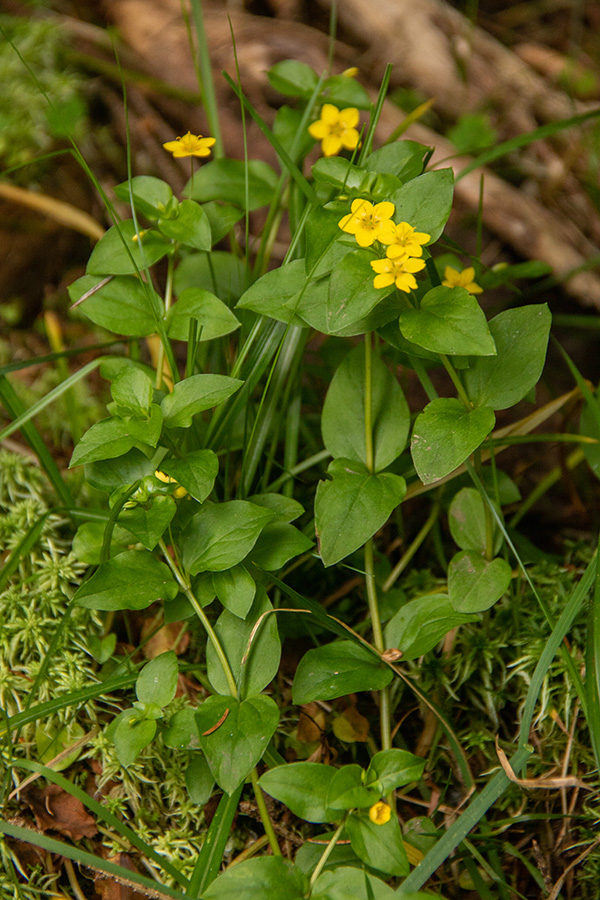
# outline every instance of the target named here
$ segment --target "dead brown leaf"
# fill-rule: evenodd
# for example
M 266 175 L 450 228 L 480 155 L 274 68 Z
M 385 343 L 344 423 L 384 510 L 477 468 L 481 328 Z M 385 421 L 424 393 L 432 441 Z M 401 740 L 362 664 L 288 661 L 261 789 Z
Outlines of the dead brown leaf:
M 325 727 L 326 721 L 326 716 L 325 711 L 316 703 L 312 702 L 301 706 L 296 735 L 299 741 L 310 743 L 320 740 L 321 735 Z
M 22 795 L 24 800 L 33 812 L 38 827 L 42 832 L 54 831 L 76 840 L 86 837 L 93 837 L 98 831 L 93 817 L 86 811 L 82 802 L 57 785 L 49 784 L 42 790 L 36 787 L 28 790 Z
M 113 876 L 108 876 L 98 873 L 95 878 L 94 886 L 101 900 L 148 900 L 149 893 L 137 890 L 132 886 L 124 881 L 118 880 Z M 117 856 L 111 857 L 109 861 L 138 874 L 128 854 L 120 852 Z

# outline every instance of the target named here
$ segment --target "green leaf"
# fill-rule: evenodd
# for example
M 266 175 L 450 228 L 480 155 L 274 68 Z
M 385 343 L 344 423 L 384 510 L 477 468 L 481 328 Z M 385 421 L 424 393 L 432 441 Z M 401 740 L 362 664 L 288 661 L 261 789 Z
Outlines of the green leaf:
M 371 98 L 365 89 L 352 77 L 341 74 L 332 76 L 325 81 L 321 95 L 323 100 L 330 102 L 336 105 L 340 108 L 345 108 L 351 106 L 367 110 L 371 109 Z
M 485 508 L 484 500 L 476 489 L 468 487 L 460 490 L 453 499 L 449 509 L 448 520 L 451 534 L 455 542 L 461 549 L 470 550 L 476 550 L 484 554 L 487 550 L 487 534 Z M 493 525 L 493 552 L 498 553 L 502 542 L 502 535 L 495 521 Z
M 392 174 L 405 183 L 420 175 L 423 169 L 424 158 L 428 148 L 418 143 L 408 140 L 404 140 L 388 144 L 371 153 L 364 162 L 364 168 L 370 171 L 385 174 Z
M 248 178 L 248 212 L 267 205 L 271 202 L 278 179 L 273 169 L 265 161 L 253 159 L 251 160 L 217 159 L 206 163 L 196 171 L 185 189 L 185 193 L 193 199 L 202 202 L 214 200 L 229 202 L 241 208 L 246 208 L 246 174 Z
M 267 77 L 271 86 L 281 93 L 287 96 L 300 97 L 307 99 L 311 96 L 318 82 L 318 77 L 315 71 L 308 65 L 299 61 L 290 59 L 281 61 L 272 66 L 267 72 Z
M 410 868 L 404 847 L 398 820 L 394 812 L 387 823 L 378 825 L 370 821 L 367 812 L 351 814 L 345 828 L 347 835 L 350 839 L 352 848 L 359 858 L 370 867 L 392 876 L 403 876 L 408 874 Z
M 67 725 L 60 726 L 56 723 L 37 724 L 35 731 L 35 740 L 37 752 L 37 759 L 41 764 L 46 765 L 70 746 L 84 736 L 84 731 L 77 721 L 73 721 Z M 55 771 L 62 771 L 74 763 L 83 749 L 81 745 L 70 752 L 59 761 L 54 762 L 51 768 Z
M 176 295 L 180 296 L 183 291 L 188 288 L 200 288 L 208 290 L 219 297 L 226 303 L 234 303 L 241 295 L 245 287 L 246 279 L 246 268 L 243 260 L 229 252 L 212 250 L 210 253 L 204 252 L 195 253 L 182 259 L 175 273 L 174 286 Z
M 400 312 L 399 323 L 400 331 L 406 339 L 430 351 L 443 354 L 458 355 L 486 356 L 495 354 L 496 348 L 483 312 L 476 299 L 462 287 L 452 287 L 438 286 L 428 291 L 422 299 L 420 309 L 407 309 Z
M 333 269 L 330 280 L 327 307 L 327 334 L 338 334 L 365 317 L 389 294 L 395 290 L 393 284 L 389 288 L 379 289 L 374 287 L 374 272 L 370 264 L 373 255 L 365 249 L 359 249 L 345 255 Z
M 75 447 L 69 466 L 73 466 L 117 457 L 126 453 L 139 444 L 155 446 L 160 436 L 162 421 L 161 408 L 153 404 L 151 418 L 133 417 L 124 418 L 114 417 L 105 419 L 91 426 Z
M 73 539 L 72 550 L 75 556 L 79 561 L 95 566 L 100 565 L 106 525 L 106 521 L 93 521 L 82 524 L 78 529 Z M 132 542 L 132 534 L 116 524 L 111 537 L 110 556 L 114 556 L 127 549 Z
M 217 243 L 230 232 L 234 225 L 244 216 L 244 212 L 239 207 L 214 201 L 203 204 L 203 208 L 209 220 L 211 231 L 213 244 Z
M 153 739 L 157 730 L 157 720 L 145 719 L 139 710 L 129 709 L 120 714 L 116 726 L 111 735 L 117 754 L 118 759 L 122 766 L 127 767 L 133 763 L 139 754 Z
M 270 683 L 277 673 L 281 655 L 281 643 L 279 637 L 276 618 L 271 612 L 273 608 L 263 588 L 259 587 L 250 610 L 244 620 L 225 609 L 215 624 L 215 631 L 230 665 L 241 697 L 259 694 Z M 211 641 L 208 639 L 206 652 L 207 674 L 212 687 L 220 694 L 229 694 L 230 687 L 218 656 Z M 262 616 L 261 623 L 255 631 L 255 626 Z
M 146 664 L 141 671 L 136 682 L 136 695 L 139 701 L 146 703 L 152 703 L 157 705 L 161 708 L 165 707 L 175 696 L 179 672 L 176 653 L 170 650 L 161 654 Z
M 537 383 L 543 370 L 551 321 L 551 314 L 546 304 L 537 304 L 504 311 L 489 322 L 489 328 L 496 345 L 497 356 L 488 359 L 476 358 L 465 372 L 464 381 L 470 399 L 477 406 L 485 406 L 497 410 L 511 407 L 525 397 Z
M 151 176 L 134 176 L 130 181 L 126 181 L 118 185 L 113 189 L 116 196 L 125 203 L 130 203 L 132 196 L 134 206 L 137 212 L 152 220 L 164 215 L 167 210 L 171 208 L 175 201 L 170 186 L 161 179 Z
M 364 346 L 359 345 L 349 352 L 337 370 L 332 380 L 324 402 L 322 416 L 322 430 L 324 445 L 333 457 L 344 457 L 366 463 L 365 426 L 365 357 Z M 409 408 L 399 385 L 379 356 L 374 356 L 372 360 L 372 380 L 371 397 L 375 472 L 383 470 L 401 454 L 406 445 L 410 423 Z
M 186 786 L 189 796 L 193 803 L 199 806 L 203 806 L 209 801 L 214 789 L 214 780 L 207 761 L 203 755 L 197 753 L 192 758 L 186 770 L 185 775 Z M 197 730 L 194 724 L 194 730 L 197 735 Z
M 338 816 L 337 812 L 327 809 L 326 802 L 329 786 L 336 772 L 333 767 L 319 763 L 309 762 L 300 762 L 277 767 L 269 770 L 262 775 L 259 781 L 260 787 L 268 794 L 286 805 L 294 815 L 309 822 L 317 823 L 334 821 Z
M 206 505 L 192 518 L 182 534 L 181 542 L 184 566 L 192 575 L 207 571 L 222 571 L 240 563 L 254 546 L 262 529 L 274 518 L 274 514 L 269 510 L 246 501 L 231 501 L 223 503 Z
M 199 749 L 199 742 L 195 719 L 195 710 L 191 707 L 187 707 L 179 710 L 171 716 L 168 726 L 162 732 L 162 739 L 164 744 L 169 747 L 175 749 Z M 197 758 L 204 758 L 199 755 Z M 213 782 L 211 777 L 211 786 Z
M 300 870 L 289 861 L 280 856 L 247 860 L 226 870 L 201 893 L 204 900 L 266 900 L 304 900 L 307 889 L 307 879 Z
M 451 603 L 455 610 L 467 613 L 480 612 L 489 608 L 501 598 L 509 587 L 512 577 L 512 570 L 506 561 L 499 557 L 487 561 L 476 550 L 463 550 L 452 558 L 448 571 L 448 592 Z
M 352 192 L 358 193 L 369 190 L 375 179 L 363 169 L 351 163 L 343 157 L 335 156 L 317 160 L 313 167 L 312 172 L 315 182 L 332 185 L 337 191 Z M 338 222 L 343 214 L 337 216 Z M 347 206 L 345 212 L 349 211 Z
M 191 427 L 193 415 L 218 405 L 227 399 L 240 388 L 243 382 L 237 379 L 222 375 L 204 374 L 190 376 L 174 385 L 173 391 L 162 399 L 161 407 L 164 415 L 164 423 L 167 428 L 182 427 Z
M 119 524 L 128 530 L 148 550 L 153 550 L 164 533 L 175 515 L 177 508 L 175 501 L 168 495 L 158 494 L 152 496 L 150 504 L 147 508 L 143 505 L 137 505 L 131 508 L 124 509 L 119 516 Z
M 310 213 L 307 220 L 305 229 L 306 237 L 306 274 L 313 278 L 317 278 L 329 273 L 335 264 L 346 254 L 356 249 L 355 241 L 350 242 L 347 235 L 339 229 L 339 221 L 348 210 L 347 204 L 341 210 L 337 205 L 333 209 L 320 206 L 315 207 Z
M 150 414 L 154 388 L 152 381 L 144 371 L 134 366 L 124 366 L 111 384 L 111 395 L 118 406 L 130 412 L 130 414 L 148 418 Z
M 142 283 L 138 278 L 130 276 L 115 277 L 86 299 L 78 309 L 97 325 L 117 334 L 135 337 L 147 336 L 156 332 L 158 321 L 162 315 L 161 301 L 150 285 Z M 86 293 L 100 283 L 102 279 L 96 275 L 84 275 L 68 287 L 69 298 L 75 303 Z
M 250 554 L 250 558 L 258 567 L 268 571 L 275 571 L 281 568 L 290 560 L 308 551 L 314 546 L 313 541 L 292 525 L 281 521 L 277 521 L 266 524 Z
M 332 477 L 331 481 L 321 481 L 317 488 L 315 504 L 315 523 L 320 555 L 326 567 L 339 561 L 365 544 L 385 523 L 393 511 L 401 502 L 406 491 L 405 479 L 393 474 L 383 473 L 370 475 L 360 464 L 350 460 L 338 459 L 331 463 L 328 470 Z
M 362 767 L 356 764 L 350 764 L 336 770 L 335 774 L 330 783 L 327 795 L 327 806 L 334 810 L 349 810 L 355 808 L 361 808 L 370 807 L 380 799 L 381 794 L 367 789 L 363 784 L 362 778 L 364 774 Z
M 393 748 L 381 751 L 373 756 L 366 773 L 366 786 L 378 792 L 378 799 L 399 787 L 421 779 L 426 761 L 402 749 Z
M 171 247 L 160 234 L 151 230 L 137 232 L 135 223 L 131 218 L 109 228 L 95 245 L 89 258 L 86 270 L 87 275 L 128 275 L 137 273 L 152 265 L 166 255 Z
M 261 493 L 247 497 L 248 501 L 268 509 L 275 513 L 278 518 L 285 522 L 292 522 L 304 513 L 304 507 L 296 500 L 281 494 L 271 493 Z
M 196 721 L 200 737 L 201 746 L 215 780 L 226 793 L 231 794 L 246 777 L 262 757 L 279 722 L 279 710 L 276 703 L 269 697 L 263 694 L 240 701 L 230 696 L 209 696 L 196 712 Z
M 210 250 L 212 243 L 212 239 L 209 219 L 203 208 L 197 203 L 189 199 L 185 199 L 175 207 L 177 215 L 159 219 L 158 226 L 161 233 L 170 239 L 184 245 L 192 247 L 198 250 Z
M 152 458 L 148 459 L 140 450 L 134 448 L 120 458 L 101 460 L 86 464 L 84 469 L 86 481 L 95 488 L 104 492 L 111 493 L 117 489 L 125 486 L 129 486 L 156 471 L 162 451 L 157 451 Z
M 297 311 L 299 316 L 305 324 L 324 334 L 329 334 L 328 304 L 329 300 L 329 280 L 325 277 L 317 281 L 309 283 L 301 296 Z M 369 313 L 336 331 L 336 336 L 348 336 L 361 335 L 379 328 L 393 320 L 397 320 L 403 302 L 399 299 L 397 291 L 392 287 L 389 294 L 385 290 L 379 291 L 382 298 Z
M 452 205 L 454 176 L 451 167 L 424 173 L 405 184 L 388 199 L 396 206 L 394 217 L 395 222 L 406 221 L 418 231 L 428 233 L 432 244 L 440 236 L 449 217 Z
M 430 402 L 416 419 L 411 444 L 412 458 L 419 477 L 424 484 L 432 483 L 453 471 L 464 462 L 481 444 L 494 427 L 495 417 L 492 410 L 484 407 L 467 410 L 459 400 L 454 398 L 439 398 Z
M 455 611 L 447 595 L 443 594 L 430 594 L 410 600 L 394 615 L 385 628 L 384 635 L 386 648 L 395 648 L 402 651 L 402 660 L 408 660 L 418 658 L 433 649 L 448 632 L 466 622 L 477 621 L 477 616 Z
M 312 896 L 314 900 L 396 900 L 397 895 L 393 889 L 370 873 L 363 869 L 349 866 L 339 866 L 334 869 L 323 871 L 314 884 Z
M 256 585 L 252 577 L 241 563 L 224 571 L 213 573 L 212 578 L 215 592 L 222 605 L 232 613 L 242 619 L 246 616 L 252 605 L 256 591 Z
M 189 288 L 183 290 L 176 303 L 171 307 L 167 319 L 167 333 L 170 338 L 187 341 L 189 336 L 189 324 L 192 319 L 197 320 L 199 341 L 209 341 L 229 334 L 241 326 L 238 319 L 220 299 L 210 292 L 199 288 Z
M 189 492 L 191 496 L 202 504 L 212 491 L 218 471 L 218 459 L 213 450 L 204 449 L 189 452 L 181 459 L 172 458 L 161 463 L 161 471 L 172 477 Z
M 90 579 L 85 582 L 76 592 L 74 598 L 78 606 L 102 610 L 144 609 L 160 599 L 173 599 L 179 590 L 166 564 L 159 561 L 147 551 L 131 550 L 124 552 L 102 564 Z
M 303 292 L 307 284 L 304 260 L 294 260 L 289 263 L 267 272 L 246 290 L 238 302 L 237 307 L 250 309 L 261 314 L 289 324 L 304 325 L 303 321 L 299 319 L 296 313 Z
M 392 671 L 382 663 L 375 654 L 351 641 L 338 641 L 312 649 L 304 654 L 297 668 L 293 685 L 293 703 L 304 704 L 316 700 L 329 700 L 358 691 L 379 690 L 388 685 L 392 678 Z

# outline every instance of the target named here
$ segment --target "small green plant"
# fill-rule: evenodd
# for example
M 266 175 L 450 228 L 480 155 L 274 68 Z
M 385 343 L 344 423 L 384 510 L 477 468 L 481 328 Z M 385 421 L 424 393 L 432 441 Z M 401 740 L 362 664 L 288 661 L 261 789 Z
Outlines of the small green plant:
M 426 655 L 457 628 L 483 629 L 489 610 L 505 596 L 516 598 L 513 568 L 521 564 L 502 514 L 519 490 L 495 463 L 503 447 L 529 430 L 528 418 L 495 432 L 496 415 L 531 397 L 544 367 L 551 317 L 545 303 L 508 309 L 488 320 L 476 296 L 498 277 L 479 263 L 447 265 L 443 233 L 454 199 L 452 169 L 429 169 L 430 149 L 412 141 L 395 141 L 373 150 L 374 133 L 388 78 L 374 106 L 351 73 L 321 78 L 305 64 L 289 60 L 273 66 L 268 79 L 295 104 L 280 107 L 271 131 L 238 90 L 241 101 L 272 141 L 280 162 L 280 172 L 260 160 L 223 158 L 214 139 L 188 134 L 164 145 L 167 151 L 192 160 L 190 179 L 180 199 L 161 178 L 133 174 L 114 194 L 131 206 L 131 219 L 115 222 L 93 249 L 85 273 L 68 291 L 79 312 L 97 326 L 128 340 L 129 355 L 103 357 L 98 364 L 112 394 L 107 417 L 91 426 L 75 446 L 70 467 L 83 467 L 85 482 L 107 499 L 76 532 L 76 552 L 95 569 L 74 593 L 74 608 L 112 616 L 161 604 L 166 622 L 197 620 L 206 638 L 191 665 L 203 689 L 199 704 L 170 712 L 181 664 L 170 650 L 133 672 L 120 660 L 103 685 L 107 693 L 124 673 L 138 698 L 103 731 L 124 768 L 142 763 L 151 746 L 181 750 L 190 800 L 201 805 L 218 791 L 218 807 L 190 875 L 165 865 L 165 896 L 223 900 L 234 895 L 285 900 L 435 896 L 418 892 L 511 783 L 501 770 L 446 833 L 409 819 L 401 828 L 394 791 L 414 784 L 427 796 L 423 761 L 405 747 L 396 714 L 403 684 L 436 716 L 467 790 L 475 784 L 456 734 L 432 698 L 407 677 L 404 665 Z M 360 691 L 377 694 L 378 733 L 339 765 L 312 760 L 286 762 L 282 752 L 282 714 L 286 705 L 329 704 Z M 456 550 L 434 590 L 429 585 L 407 600 L 397 584 L 414 551 L 438 520 L 442 502 Z M 552 639 L 531 681 L 510 764 L 517 776 L 530 756 L 529 729 L 542 679 L 595 577 L 593 562 L 556 625 L 548 613 Z M 218 873 L 244 786 L 250 785 L 272 855 L 244 861 Z M 333 343 L 339 361 L 327 371 L 328 389 L 317 415 L 320 438 L 303 418 L 308 338 L 314 333 Z M 421 534 L 396 563 L 382 553 L 381 529 L 395 527 L 406 499 L 434 489 L 438 496 Z M 346 620 L 326 612 L 317 582 L 349 569 L 359 573 L 365 586 Z M 264 794 L 285 805 L 298 818 L 297 832 L 315 837 L 290 860 L 284 860 Z M 281 631 L 291 637 L 310 634 L 314 645 L 299 658 L 289 696 L 275 681 L 282 655 Z M 281 266 L 272 265 L 271 249 L 285 213 L 292 238 Z M 428 401 L 410 410 L 400 372 L 414 372 Z M 268 207 L 264 230 L 251 241 L 249 213 Z M 158 334 L 160 348 L 152 367 L 143 355 L 142 341 Z M 585 686 L 569 654 L 564 657 L 575 688 L 585 704 Z M 438 396 L 430 372 L 444 369 L 450 396 Z M 114 644 L 90 643 L 99 663 L 113 654 Z M 303 174 L 315 140 L 325 153 Z M 194 170 L 192 157 L 207 157 L 213 147 L 219 156 Z M 88 855 L 59 845 L 66 855 L 90 865 Z M 4 823 L 5 834 L 23 837 L 23 829 Z M 100 859 L 95 865 L 124 878 Z M 481 878 L 469 860 L 469 878 Z M 60 852 L 46 837 L 41 846 Z
M 0 76 L 3 84 L 11 86 L 0 99 L 0 165 L 3 170 L 28 164 L 35 160 L 41 152 L 49 150 L 55 141 L 79 133 L 86 114 L 86 107 L 81 95 L 81 82 L 79 77 L 66 69 L 63 54 L 65 43 L 60 26 L 52 22 L 33 18 L 18 18 L 6 15 L 0 15 L 0 29 L 3 39 L 0 49 Z M 52 97 L 52 106 L 48 106 L 48 97 Z

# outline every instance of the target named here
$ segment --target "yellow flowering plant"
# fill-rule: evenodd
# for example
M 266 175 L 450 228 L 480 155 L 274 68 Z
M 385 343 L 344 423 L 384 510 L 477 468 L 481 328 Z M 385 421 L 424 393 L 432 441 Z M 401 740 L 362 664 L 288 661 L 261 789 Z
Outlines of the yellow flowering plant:
M 205 160 L 179 194 L 156 175 L 134 175 L 114 190 L 119 200 L 132 206 L 131 216 L 108 229 L 92 250 L 86 271 L 68 290 L 79 314 L 116 337 L 123 351 L 95 362 L 111 391 L 106 415 L 88 429 L 74 447 L 71 464 L 103 501 L 78 534 L 77 547 L 95 569 L 78 588 L 72 603 L 116 618 L 128 610 L 160 609 L 166 622 L 197 623 L 185 672 L 199 681 L 193 700 L 173 706 L 180 663 L 172 650 L 135 673 L 105 682 L 117 692 L 136 686 L 137 704 L 103 734 L 121 767 L 143 767 L 150 752 L 172 749 L 186 774 L 179 793 L 198 819 L 209 800 L 219 807 L 193 866 L 179 858 L 167 873 L 185 896 L 232 896 L 241 890 L 279 897 L 327 896 L 324 867 L 341 839 L 377 881 L 401 880 L 406 893 L 416 893 L 464 838 L 459 821 L 411 873 L 395 791 L 420 785 L 426 762 L 413 755 L 417 728 L 399 734 L 412 684 L 400 668 L 433 653 L 447 633 L 480 626 L 481 615 L 512 590 L 513 568 L 502 552 L 501 493 L 489 514 L 486 491 L 501 482 L 484 460 L 494 452 L 495 411 L 508 410 L 530 393 L 542 374 L 550 316 L 543 303 L 506 311 L 488 321 L 479 301 L 474 269 L 439 271 L 439 246 L 453 203 L 453 171 L 427 168 L 431 149 L 412 141 L 394 141 L 374 149 L 375 129 L 388 81 L 375 107 L 354 77 L 344 74 L 321 78 L 307 65 L 287 59 L 270 69 L 269 81 L 295 104 L 279 108 L 272 128 L 261 120 L 278 163 L 226 158 L 214 138 L 188 133 L 162 146 L 175 157 Z M 428 529 L 444 511 L 455 544 L 439 593 L 393 591 L 422 538 L 403 535 L 403 501 L 442 485 Z M 271 853 L 220 871 L 219 847 L 225 848 L 243 792 L 252 793 Z M 324 847 L 307 841 L 297 862 L 281 858 L 280 835 L 271 820 L 265 792 L 303 820 L 303 834 L 331 825 Z M 310 648 L 298 641 L 299 663 L 279 677 L 284 622 L 287 636 L 311 635 Z M 445 743 L 470 790 L 471 778 L 450 723 L 436 708 Z M 308 746 L 293 710 L 314 711 L 322 741 Z M 421 382 L 428 402 L 411 411 L 404 392 L 407 370 Z M 475 813 L 503 790 L 500 772 L 493 791 L 478 795 Z M 453 488 L 455 476 L 467 467 L 477 486 Z M 440 397 L 427 368 L 436 366 L 447 379 Z M 359 110 L 375 110 L 359 141 Z M 321 141 L 322 157 L 309 168 L 313 140 Z M 354 698 L 346 721 L 336 701 L 350 696 Z M 511 762 L 517 773 L 526 758 L 524 742 Z M 86 518 L 72 497 L 61 495 L 61 504 Z M 347 567 L 353 569 L 352 602 L 348 600 Z M 350 892 L 365 893 L 349 873 Z M 314 346 L 325 348 L 316 368 Z M 327 758 L 325 734 L 336 752 Z M 327 386 L 317 400 L 316 381 Z M 419 705 L 426 694 L 415 685 Z
M 163 144 L 163 147 L 168 151 L 176 158 L 198 157 L 203 158 L 209 156 L 216 139 L 212 137 L 202 137 L 202 135 L 195 135 L 188 131 L 185 135 Z
M 359 109 L 351 107 L 340 110 L 332 104 L 327 103 L 322 106 L 319 119 L 311 124 L 308 129 L 311 136 L 321 142 L 322 153 L 327 157 L 338 154 L 342 149 L 352 151 L 357 147 L 360 135 L 357 126 L 359 122 Z

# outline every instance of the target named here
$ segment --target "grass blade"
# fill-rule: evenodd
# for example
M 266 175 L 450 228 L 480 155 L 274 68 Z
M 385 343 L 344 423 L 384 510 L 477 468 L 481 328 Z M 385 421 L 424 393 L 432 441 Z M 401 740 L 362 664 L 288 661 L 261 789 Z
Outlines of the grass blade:
M 41 774 L 47 780 L 59 786 L 72 796 L 76 798 L 99 818 L 103 820 L 140 852 L 153 860 L 184 888 L 190 883 L 165 857 L 160 855 L 141 839 L 121 820 L 87 793 L 59 773 L 48 767 L 31 760 L 17 760 L 13 766 Z
M 221 865 L 226 844 L 229 839 L 233 820 L 236 813 L 239 799 L 243 788 L 243 783 L 231 795 L 223 794 L 206 836 L 188 887 L 187 900 L 200 898 L 202 893 L 217 876 Z
M 190 900 L 181 891 L 168 887 L 154 880 L 136 873 L 130 870 L 60 841 L 48 837 L 31 829 L 14 825 L 0 819 L 0 833 L 39 847 L 53 854 L 63 856 L 93 870 L 107 873 L 120 883 L 140 890 L 150 897 L 156 900 L 168 900 Z
M 27 423 L 39 412 L 44 409 L 87 375 L 101 364 L 104 358 L 100 357 L 84 366 L 77 372 L 72 375 L 51 391 L 45 396 L 15 418 L 12 423 L 0 432 L 0 441 L 4 440 Z
M 60 500 L 65 507 L 75 506 L 73 497 L 44 441 L 32 422 L 24 419 L 21 429 L 27 442 L 36 455 L 40 463 Z M 10 383 L 6 377 L 0 377 L 0 400 L 11 417 L 16 420 L 28 413 Z

